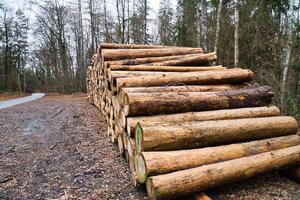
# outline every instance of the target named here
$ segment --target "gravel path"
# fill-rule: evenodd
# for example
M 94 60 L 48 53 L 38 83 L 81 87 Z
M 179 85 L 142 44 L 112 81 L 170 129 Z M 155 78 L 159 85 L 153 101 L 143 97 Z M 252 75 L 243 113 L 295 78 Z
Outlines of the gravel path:
M 36 100 L 46 95 L 43 93 L 35 93 L 29 96 L 13 99 L 8 100 L 4 101 L 1 101 L 0 104 L 0 109 L 2 109 L 7 108 L 12 106 L 17 105 L 31 101 Z
M 106 126 L 97 109 L 86 101 L 84 96 L 73 95 L 75 96 L 48 96 L 35 101 L 0 110 L 0 199 L 73 199 L 128 200 L 147 199 L 145 192 L 134 187 L 131 183 L 129 170 L 125 159 L 120 156 L 116 145 L 112 144 L 106 135 Z M 299 185 L 274 173 L 242 182 L 208 191 L 208 195 L 214 199 L 238 199 L 251 200 L 264 199 L 268 200 L 275 199 L 288 199 L 293 200 L 300 199 L 300 189 Z

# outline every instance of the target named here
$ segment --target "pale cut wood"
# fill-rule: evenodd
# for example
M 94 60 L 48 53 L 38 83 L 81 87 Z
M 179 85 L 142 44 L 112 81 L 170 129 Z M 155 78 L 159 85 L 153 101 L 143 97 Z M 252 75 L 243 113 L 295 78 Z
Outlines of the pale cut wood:
M 298 130 L 298 122 L 294 118 L 285 116 L 278 116 L 274 117 L 268 117 L 254 118 L 238 119 L 222 120 L 212 121 L 192 122 L 182 123 L 179 125 L 174 124 L 169 126 L 159 125 L 147 127 L 143 127 L 138 123 L 135 131 L 136 149 L 138 152 L 147 151 L 172 150 L 202 147 L 206 147 L 240 142 L 244 142 L 288 135 L 296 134 Z
M 228 145 L 187 150 L 169 151 L 146 152 L 142 152 L 136 156 L 136 165 L 138 170 L 136 171 L 138 179 L 140 183 L 145 183 L 148 176 L 163 174 L 169 173 L 181 170 L 188 169 L 205 165 L 224 161 L 257 154 L 279 149 L 285 148 L 293 146 L 300 145 L 300 136 L 296 135 L 277 137 L 269 139 L 255 141 L 244 143 L 234 144 Z
M 196 85 L 219 84 L 226 84 L 241 83 L 251 81 L 254 75 L 252 71 L 245 69 L 234 68 L 236 69 L 230 69 L 218 71 L 214 71 L 192 72 L 185 72 L 175 76 L 169 75 L 171 76 L 145 76 L 137 77 L 121 78 L 117 79 L 117 84 L 116 84 L 118 91 L 123 87 L 145 87 L 173 85 Z
M 125 115 L 129 117 L 134 116 L 143 116 L 161 114 L 181 113 L 183 112 L 198 111 L 217 110 L 231 108 L 238 108 L 249 107 L 266 106 L 270 104 L 273 98 L 273 94 L 270 87 L 266 86 L 261 86 L 261 87 L 237 90 L 222 91 L 212 92 L 185 92 L 175 93 L 171 92 L 159 93 L 128 93 L 124 96 L 123 105 Z
M 165 125 L 176 124 L 185 122 L 200 121 L 204 121 L 215 120 L 228 119 L 249 118 L 262 117 L 279 116 L 280 112 L 279 108 L 275 106 L 268 107 L 256 107 L 246 108 L 230 109 L 210 111 L 194 112 L 181 113 L 177 114 L 160 115 L 141 117 L 127 117 L 127 131 L 128 135 L 134 137 L 134 130 L 137 123 L 141 123 L 143 127 L 148 126 L 155 126 L 161 124 L 167 124 Z
M 177 66 L 194 65 L 206 65 L 209 63 L 217 60 L 217 56 L 215 52 L 211 53 L 199 55 L 196 55 L 192 57 L 175 59 L 175 60 L 166 61 L 149 63 L 148 65 L 163 66 Z
M 124 147 L 123 138 L 122 134 L 119 134 L 117 138 L 118 145 L 119 151 L 121 155 L 124 155 L 125 151 Z
M 194 196 L 193 200 L 211 200 L 211 198 L 204 193 L 202 193 L 198 194 L 194 195 Z
M 172 56 L 177 55 L 188 54 L 203 53 L 203 50 L 200 48 L 162 48 L 158 49 L 119 49 L 115 50 L 107 49 L 103 49 L 101 52 L 102 60 L 107 61 L 113 60 L 128 59 L 136 58 L 149 57 Z
M 176 198 L 196 192 L 200 192 L 221 185 L 230 183 L 251 177 L 267 172 L 294 165 L 300 161 L 300 145 L 295 146 L 269 152 L 241 158 L 223 162 L 203 166 L 162 175 L 155 176 L 148 178 L 146 186 L 148 195 L 152 199 L 168 199 L 176 197 Z
M 110 68 L 110 70 L 116 70 L 135 71 L 153 71 L 172 72 L 184 72 L 201 71 L 218 70 L 222 70 L 226 69 L 226 67 L 218 66 L 186 66 L 182 67 L 178 66 L 156 66 L 138 65 L 133 66 L 131 65 L 111 65 Z

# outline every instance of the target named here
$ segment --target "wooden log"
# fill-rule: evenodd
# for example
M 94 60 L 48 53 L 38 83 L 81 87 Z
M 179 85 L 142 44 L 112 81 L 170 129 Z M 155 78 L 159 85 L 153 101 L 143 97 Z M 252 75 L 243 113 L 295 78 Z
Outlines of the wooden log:
M 133 66 L 131 65 L 111 65 L 110 68 L 110 70 L 114 70 L 137 71 L 152 71 L 171 72 L 187 72 L 200 71 L 219 70 L 225 70 L 226 68 L 227 67 L 217 66 L 186 66 L 182 67 L 178 66 L 156 66 L 138 65 Z
M 107 49 L 103 49 L 101 52 L 102 60 L 105 61 L 115 60 L 126 59 L 138 58 L 149 57 L 173 56 L 176 55 L 190 54 L 203 53 L 203 50 L 200 48 L 165 48 L 161 49 L 119 49 L 115 50 Z
M 146 127 L 142 127 L 138 122 L 135 131 L 136 148 L 137 152 L 148 151 L 171 150 L 185 149 L 190 148 L 205 147 L 249 141 L 296 134 L 298 129 L 298 121 L 291 117 L 281 116 L 277 116 L 275 117 L 249 118 L 243 119 L 218 120 L 216 121 L 189 122 L 178 125 L 173 125 L 167 126 L 161 125 Z
M 205 165 L 224 161 L 257 154 L 298 145 L 300 145 L 300 136 L 296 135 L 279 137 L 268 139 L 255 141 L 244 143 L 204 148 L 187 150 L 173 151 L 144 152 L 142 152 L 136 156 L 136 172 L 138 179 L 140 183 L 145 183 L 148 177 L 150 176 L 169 173 L 181 170 L 188 169 Z
M 142 116 L 160 114 L 183 113 L 181 112 L 200 111 L 215 110 L 232 108 L 255 107 L 262 106 L 266 106 L 270 104 L 272 100 L 273 94 L 270 87 L 266 86 L 261 86 L 261 87 L 237 90 L 222 91 L 214 92 L 186 92 L 174 93 L 170 92 L 166 93 L 127 93 L 124 97 L 124 105 L 123 106 L 126 116 Z
M 176 60 L 165 61 L 159 62 L 155 62 L 147 64 L 147 65 L 162 66 L 177 66 L 194 65 L 206 65 L 209 63 L 217 60 L 217 56 L 215 52 L 211 53 L 199 55 L 196 55 L 192 57 L 175 59 Z
M 119 134 L 117 138 L 119 151 L 121 155 L 124 155 L 125 151 L 124 147 L 123 138 L 122 134 Z
M 146 49 L 161 48 L 165 48 L 169 46 L 155 45 L 149 45 L 133 44 L 125 44 L 109 43 L 101 43 L 99 46 L 100 49 Z
M 126 78 L 122 78 L 118 79 L 116 85 L 118 90 L 123 87 L 144 87 L 174 85 L 196 85 L 219 84 L 226 84 L 241 83 L 251 81 L 253 77 L 253 72 L 246 69 L 242 69 L 236 68 L 234 69 L 230 69 L 218 71 L 214 71 L 192 72 L 187 72 L 174 76 L 170 75 L 170 76 L 145 76 L 130 78 L 132 77 Z
M 173 75 L 177 75 L 181 73 L 179 72 L 168 72 L 150 71 L 110 71 L 108 72 L 109 76 L 109 81 L 115 80 L 117 78 L 127 77 L 144 76 L 155 76 L 157 75 L 162 76 Z
M 127 59 L 112 61 L 107 61 L 103 62 L 106 63 L 108 68 L 109 68 L 110 65 L 136 65 L 150 63 L 154 62 L 158 62 L 170 60 L 173 60 L 181 58 L 187 58 L 192 57 L 199 54 L 181 54 L 183 55 L 169 56 L 151 57 L 139 58 Z M 199 53 L 201 54 L 203 53 Z
M 203 166 L 162 175 L 155 176 L 148 178 L 146 186 L 148 195 L 152 199 L 168 199 L 183 196 L 195 192 L 200 192 L 221 185 L 230 183 L 255 176 L 267 172 L 296 164 L 296 163 L 300 162 L 300 145 L 295 146 L 251 156 L 218 163 Z
M 250 118 L 262 117 L 279 116 L 280 112 L 279 108 L 275 106 L 268 107 L 257 107 L 245 108 L 231 109 L 211 111 L 194 112 L 180 113 L 178 114 L 160 115 L 141 117 L 127 117 L 127 132 L 129 136 L 134 136 L 134 130 L 137 123 L 142 123 L 143 127 L 148 126 L 155 126 L 161 124 L 176 124 L 185 122 L 200 121 L 218 120 L 227 119 Z
M 119 92 L 118 93 L 118 99 L 119 103 L 123 105 L 124 104 L 123 100 L 126 93 L 147 93 L 152 92 L 150 93 L 155 93 L 161 92 L 159 93 L 172 92 L 207 92 L 220 91 L 235 90 L 248 87 L 244 84 L 237 84 L 233 85 L 225 84 L 223 85 L 196 85 L 176 86 L 170 86 L 150 87 L 131 87 L 121 88 Z

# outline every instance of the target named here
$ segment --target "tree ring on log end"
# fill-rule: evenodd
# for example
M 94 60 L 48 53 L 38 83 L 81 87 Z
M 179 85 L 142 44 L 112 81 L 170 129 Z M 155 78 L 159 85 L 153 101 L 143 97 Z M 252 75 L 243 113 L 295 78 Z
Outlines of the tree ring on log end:
M 147 178 L 147 169 L 145 160 L 142 154 L 138 154 L 135 159 L 136 165 L 136 170 L 138 181 L 143 184 L 144 183 L 146 182 Z

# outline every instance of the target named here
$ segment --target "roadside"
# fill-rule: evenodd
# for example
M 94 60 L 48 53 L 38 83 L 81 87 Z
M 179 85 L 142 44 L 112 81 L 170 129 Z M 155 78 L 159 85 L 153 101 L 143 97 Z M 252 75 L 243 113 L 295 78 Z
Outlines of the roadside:
M 87 102 L 84 95 L 55 96 L 51 95 L 38 100 L 0 110 L 0 199 L 93 199 L 110 200 L 115 199 L 128 200 L 148 199 L 145 192 L 133 186 L 130 179 L 131 174 L 124 158 L 120 156 L 116 145 L 112 144 L 106 134 L 106 125 L 98 110 Z M 206 193 L 213 199 L 244 199 L 251 200 L 262 199 L 269 200 L 278 199 L 294 200 L 299 199 L 300 185 L 273 173 L 228 186 L 215 189 Z
M 0 92 L 0 102 L 3 101 L 4 101 L 17 98 L 23 97 L 31 95 L 30 93 L 26 93 L 14 92 L 13 93 L 9 92 Z

